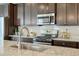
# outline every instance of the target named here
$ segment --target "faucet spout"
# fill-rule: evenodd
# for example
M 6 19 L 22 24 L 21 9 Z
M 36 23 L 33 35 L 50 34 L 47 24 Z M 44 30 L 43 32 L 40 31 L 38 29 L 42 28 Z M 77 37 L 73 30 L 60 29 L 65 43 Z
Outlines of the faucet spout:
M 29 36 L 30 32 L 29 34 L 29 29 L 26 27 L 22 27 L 20 31 L 20 35 L 24 34 L 22 32 L 24 28 L 27 32 L 27 36 Z

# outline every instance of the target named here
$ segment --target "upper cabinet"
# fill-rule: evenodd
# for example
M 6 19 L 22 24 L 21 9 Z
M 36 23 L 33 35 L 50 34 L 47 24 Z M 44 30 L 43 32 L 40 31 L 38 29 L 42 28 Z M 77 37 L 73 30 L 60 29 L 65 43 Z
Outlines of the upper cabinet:
M 60 3 L 62 4 L 57 4 L 57 24 L 60 25 L 77 25 L 78 24 L 77 13 L 78 12 L 77 8 L 77 4 L 73 3 L 69 3 L 65 4 L 67 3 L 64 4 Z
M 54 12 L 55 14 L 55 3 L 49 3 L 49 10 L 48 11 L 49 13 Z
M 64 3 L 60 3 L 62 4 L 58 3 L 57 6 L 57 14 L 56 12 L 57 17 L 56 15 L 57 25 L 65 25 L 67 21 L 66 20 L 66 4 Z
M 77 25 L 77 4 L 73 3 L 69 3 L 68 5 L 67 3 L 67 24 L 70 25 Z
M 42 14 L 55 13 L 56 24 L 59 25 L 78 25 L 79 23 L 79 4 L 77 3 L 56 3 L 58 4 L 52 3 L 26 3 L 25 5 L 21 4 L 18 4 L 18 19 L 20 19 L 20 24 L 25 25 L 36 25 L 37 23 L 37 16 L 38 14 Z M 16 9 L 16 6 L 15 7 Z
M 49 3 L 42 3 L 44 4 L 40 3 L 42 4 L 38 3 L 34 4 L 36 3 L 32 3 L 30 7 L 31 7 L 30 12 L 31 16 L 30 14 L 31 18 L 30 23 L 32 25 L 37 25 L 37 20 L 38 22 L 37 15 L 42 14 L 47 14 L 45 13 L 49 14 L 47 13 L 53 13 L 55 11 L 54 8 L 55 10 L 54 5 L 53 3 L 47 4 Z
M 17 16 L 19 24 L 19 25 L 23 25 L 23 4 L 18 4 L 17 13 L 18 13 Z
M 31 21 L 31 4 L 27 3 L 28 4 L 18 4 L 18 19 L 20 23 L 20 25 L 30 25 Z
M 37 7 L 38 7 L 37 4 L 33 3 L 31 5 L 31 12 L 30 10 L 31 14 L 30 12 L 31 16 L 30 24 L 32 25 L 36 25 L 37 23 L 37 12 L 38 14 Z
M 25 4 L 25 25 L 35 25 L 37 21 L 37 4 L 33 3 L 29 4 Z
M 77 4 L 77 14 L 78 22 L 77 20 L 79 26 L 79 4 Z
M 54 4 L 53 3 L 47 4 L 49 3 L 42 3 L 44 4 L 40 3 L 27 3 L 25 4 L 18 4 L 18 19 L 20 19 L 20 24 L 23 25 L 37 25 L 37 15 L 39 14 L 43 14 L 46 13 L 44 14 L 49 13 L 55 12 L 54 8 Z
M 37 7 L 38 11 L 38 14 L 42 14 L 54 12 L 55 10 L 55 4 L 53 3 L 39 3 L 37 4 L 38 8 Z
M 30 25 L 31 23 L 31 4 L 27 4 L 29 3 L 25 4 L 25 6 L 22 6 L 26 9 L 22 11 L 26 13 L 22 13 L 26 15 L 23 16 L 23 23 L 26 23 L 23 25 Z M 24 19 L 24 17 L 25 17 L 25 18 Z
M 19 25 L 16 23 L 18 23 L 17 18 L 17 6 L 18 5 L 14 4 L 14 26 L 15 26 Z
M 11 4 L 11 2 L 8 6 L 8 13 L 10 21 L 9 19 L 9 21 L 11 26 L 17 26 L 17 5 L 15 4 Z
M 14 26 L 14 4 L 9 4 L 8 6 L 9 16 L 9 20 L 10 26 Z
M 18 19 L 20 19 L 20 25 L 32 25 L 36 23 L 37 17 L 37 5 L 33 3 L 28 3 L 24 4 L 18 4 Z

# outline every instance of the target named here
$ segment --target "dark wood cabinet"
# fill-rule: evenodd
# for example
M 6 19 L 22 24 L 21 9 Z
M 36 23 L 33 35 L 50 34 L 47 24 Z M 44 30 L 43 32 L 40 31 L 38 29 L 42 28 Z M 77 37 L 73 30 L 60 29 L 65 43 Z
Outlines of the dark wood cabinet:
M 65 41 L 65 46 L 68 47 L 77 48 L 77 42 L 71 42 L 67 41 L 66 43 Z
M 30 25 L 32 20 L 31 17 L 31 4 L 25 4 L 25 8 L 24 6 L 25 10 L 22 11 L 23 7 L 23 4 L 22 7 L 20 6 L 22 9 L 21 8 L 22 13 L 23 14 L 21 14 L 23 18 L 22 21 L 23 19 L 23 24 L 28 25 Z M 23 16 L 24 13 L 22 12 L 25 12 L 25 20 Z M 20 13 L 20 12 L 19 11 L 19 13 Z
M 55 3 L 49 3 L 49 7 L 48 11 L 49 13 L 54 12 L 55 14 Z
M 18 25 L 17 24 L 17 4 L 13 4 L 12 3 L 8 4 L 8 21 L 9 25 L 8 23 L 9 27 L 8 30 L 9 34 L 7 35 L 15 34 L 15 27 L 16 29 Z
M 37 25 L 37 15 L 40 14 L 48 13 L 55 12 L 55 8 L 54 3 L 35 3 L 37 4 L 33 3 L 29 3 L 31 4 L 25 4 L 25 25 Z M 24 21 L 24 20 L 23 19 L 23 21 Z
M 57 14 L 56 12 L 57 17 L 56 15 L 57 25 L 65 25 L 67 21 L 66 20 L 66 3 L 60 3 L 62 4 L 58 3 L 57 4 Z
M 18 24 L 17 17 L 17 4 L 14 4 L 14 26 L 18 26 L 18 25 L 17 22 Z
M 78 21 L 77 17 L 78 15 L 77 14 L 78 10 L 77 9 L 78 5 L 75 3 L 60 3 L 62 4 L 58 3 L 57 6 L 57 24 L 60 25 L 78 25 Z
M 55 4 L 54 3 L 26 3 L 25 6 L 23 6 L 23 4 L 18 4 L 18 8 L 17 9 L 19 10 L 17 12 L 18 12 L 18 19 L 20 19 L 20 25 L 37 25 L 37 14 L 52 13 L 52 12 L 55 12 Z M 23 12 L 25 12 L 25 16 L 23 16 L 24 14 Z M 24 7 L 24 9 L 23 8 Z M 25 9 L 25 10 L 24 10 Z M 25 18 L 24 18 L 25 17 Z
M 25 23 L 25 25 L 30 25 L 31 24 L 32 25 L 32 24 L 36 24 L 37 21 L 37 14 L 51 13 L 51 12 L 54 12 L 57 15 L 55 16 L 56 22 L 57 25 L 79 25 L 79 4 L 78 3 L 37 3 L 35 4 L 35 3 L 28 3 L 28 4 L 25 4 L 25 20 L 23 20 L 23 5 L 22 4 L 20 5 L 20 4 L 17 4 L 20 5 L 20 7 L 18 6 L 18 17 L 21 21 L 22 24 Z M 11 9 L 14 7 L 11 7 Z M 11 10 L 12 12 L 13 10 Z M 15 15 L 16 16 L 16 14 Z M 15 22 L 17 22 L 15 21 Z M 22 22 L 24 22 L 22 23 Z M 56 5 L 55 4 L 56 4 Z M 12 5 L 11 5 L 12 6 Z M 16 7 L 15 8 L 16 8 Z M 11 14 L 12 14 L 12 13 Z M 12 18 L 12 17 L 11 18 Z
M 77 25 L 77 4 L 73 3 L 67 3 L 67 25 Z
M 78 47 L 78 42 L 67 41 L 57 40 L 53 40 L 52 43 L 52 45 L 59 46 L 69 47 L 76 48 Z
M 79 41 L 77 44 L 77 48 L 79 48 Z
M 55 12 L 55 3 L 38 3 L 37 5 L 38 9 L 37 7 L 38 11 L 38 14 L 43 14 L 48 13 Z
M 4 31 L 5 35 L 4 33 L 4 39 L 7 40 L 9 39 L 8 34 L 9 36 L 9 27 L 10 27 L 9 23 L 9 19 L 10 18 L 6 17 L 4 19 Z
M 9 16 L 9 20 L 10 26 L 17 26 L 17 5 L 15 4 L 10 3 L 8 6 L 8 10 L 9 14 L 8 12 Z
M 31 5 L 31 19 L 30 24 L 32 25 L 36 25 L 37 23 L 37 11 L 38 13 L 37 8 L 38 7 L 37 4 L 33 3 Z
M 79 26 L 79 3 L 77 3 L 77 18 L 78 20 L 77 21 Z
M 14 5 L 13 4 L 10 4 L 9 3 L 8 8 L 9 20 L 10 26 L 13 26 L 14 24 Z

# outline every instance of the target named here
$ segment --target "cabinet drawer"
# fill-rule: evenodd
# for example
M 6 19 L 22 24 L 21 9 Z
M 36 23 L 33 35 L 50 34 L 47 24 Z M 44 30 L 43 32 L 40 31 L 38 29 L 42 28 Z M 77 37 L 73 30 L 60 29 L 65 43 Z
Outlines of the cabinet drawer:
M 68 47 L 77 48 L 77 42 L 73 42 L 67 41 L 61 41 L 55 40 L 54 39 L 53 44 L 57 46 L 61 46 Z
M 62 46 L 66 44 L 62 41 L 56 41 L 58 40 L 54 41 L 53 40 L 53 44 L 58 46 Z
M 75 48 L 77 48 L 77 42 L 66 42 L 65 46 Z

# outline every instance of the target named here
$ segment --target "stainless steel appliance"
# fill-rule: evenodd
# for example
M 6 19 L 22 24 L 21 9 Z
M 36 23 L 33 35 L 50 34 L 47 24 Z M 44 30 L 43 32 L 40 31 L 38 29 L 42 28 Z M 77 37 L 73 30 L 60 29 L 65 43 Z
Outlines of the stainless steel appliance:
M 55 13 L 50 13 L 48 14 L 38 14 L 37 17 L 37 25 L 44 25 L 55 24 Z

